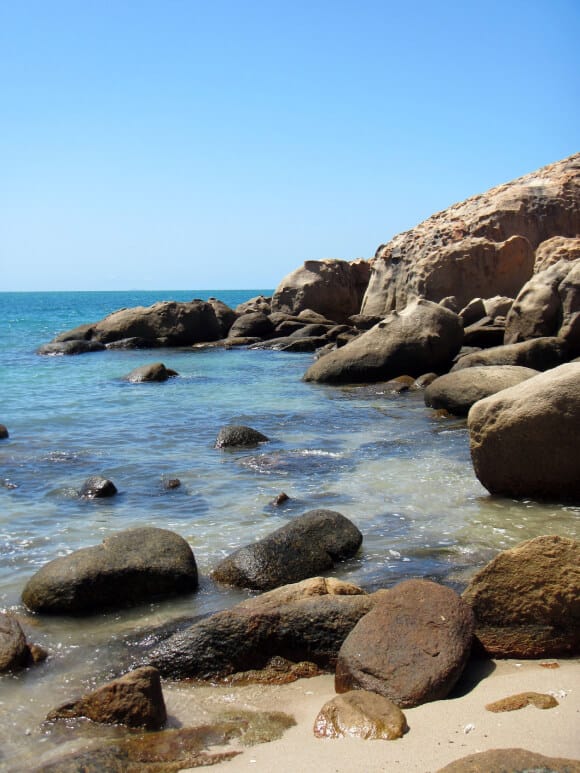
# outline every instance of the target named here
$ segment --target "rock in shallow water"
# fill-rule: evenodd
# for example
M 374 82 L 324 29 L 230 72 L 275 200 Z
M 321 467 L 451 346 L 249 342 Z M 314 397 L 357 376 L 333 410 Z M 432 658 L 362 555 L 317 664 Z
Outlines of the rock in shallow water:
M 253 447 L 262 442 L 266 442 L 270 439 L 264 435 L 259 431 L 244 425 L 227 425 L 219 431 L 215 444 L 215 448 L 238 447 Z
M 170 378 L 179 375 L 176 371 L 168 368 L 161 362 L 157 362 L 137 367 L 123 378 L 132 383 L 155 382 L 165 382 Z
M 113 482 L 101 476 L 90 476 L 83 484 L 79 493 L 80 496 L 88 499 L 105 498 L 111 497 L 117 494 L 117 488 Z

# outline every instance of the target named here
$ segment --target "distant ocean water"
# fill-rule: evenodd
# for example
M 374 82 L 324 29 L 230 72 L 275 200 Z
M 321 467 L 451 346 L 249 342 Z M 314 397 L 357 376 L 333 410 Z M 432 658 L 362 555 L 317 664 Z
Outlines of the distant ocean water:
M 17 675 L 0 677 L 0 767 L 27 770 L 61 741 L 39 724 L 50 709 L 106 678 L 132 655 L 128 636 L 179 617 L 205 614 L 245 597 L 245 593 L 216 587 L 206 578 L 213 565 L 230 551 L 277 528 L 308 509 L 323 507 L 338 510 L 354 521 L 365 535 L 360 556 L 336 568 L 335 575 L 374 590 L 410 577 L 429 577 L 460 587 L 468 574 L 500 550 L 544 532 L 577 537 L 578 508 L 490 497 L 473 475 L 464 420 L 444 419 L 424 407 L 421 393 L 389 394 L 380 386 L 326 387 L 300 381 L 313 355 L 266 351 L 174 349 L 102 352 L 71 357 L 40 357 L 35 348 L 66 329 L 99 319 L 118 308 L 150 304 L 159 300 L 217 297 L 232 306 L 269 290 L 215 291 L 201 292 L 112 292 L 0 293 L 0 422 L 9 427 L 10 439 L 0 441 L 0 608 L 20 615 L 30 639 L 44 645 L 51 655 L 46 663 Z M 150 524 L 174 530 L 191 542 L 203 580 L 199 592 L 183 599 L 147 605 L 136 610 L 80 620 L 29 617 L 19 600 L 25 581 L 48 560 L 97 542 L 117 530 Z M 272 439 L 257 449 L 221 452 L 212 447 L 219 429 L 226 423 L 250 424 Z M 121 378 L 138 365 L 160 360 L 180 374 L 165 384 L 129 384 Z M 111 500 L 83 501 L 74 492 L 93 473 L 112 478 L 120 492 Z M 279 509 L 268 504 L 282 490 L 291 498 Z M 162 485 L 165 477 L 180 478 L 181 487 L 167 492 Z

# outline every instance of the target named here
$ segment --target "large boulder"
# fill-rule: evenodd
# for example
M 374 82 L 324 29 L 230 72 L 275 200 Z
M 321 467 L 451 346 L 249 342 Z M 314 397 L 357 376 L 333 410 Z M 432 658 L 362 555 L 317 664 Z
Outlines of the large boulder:
M 165 382 L 170 378 L 179 375 L 176 371 L 168 368 L 161 362 L 156 362 L 136 367 L 123 378 L 132 383 L 155 382 Z
M 474 403 L 483 398 L 538 375 L 538 371 L 528 368 L 513 366 L 481 366 L 459 370 L 455 372 L 446 374 L 438 378 L 426 387 L 424 395 L 425 404 L 436 409 L 442 408 L 455 415 L 466 416 Z
M 170 637 L 161 643 L 146 657 L 146 661 L 160 670 L 163 676 L 176 679 L 196 678 L 213 679 L 251 670 L 264 668 L 273 657 L 282 657 L 294 663 L 309 661 L 325 668 L 333 667 L 340 647 L 347 635 L 361 618 L 371 609 L 383 592 L 367 595 L 357 587 L 337 580 L 318 577 L 276 589 L 245 601 L 228 610 L 219 612 Z
M 239 315 L 230 328 L 228 335 L 229 338 L 268 338 L 272 336 L 274 332 L 274 326 L 268 315 L 260 311 L 249 311 Z
M 64 704 L 50 713 L 47 718 L 50 721 L 80 717 L 86 718 L 100 724 L 120 724 L 130 727 L 141 727 L 151 730 L 158 730 L 165 724 L 167 717 L 159 673 L 155 668 L 144 666 L 108 683 L 77 700 Z
M 525 176 L 468 199 L 434 215 L 414 228 L 397 236 L 388 243 L 379 247 L 373 260 L 371 276 L 361 309 L 362 313 L 386 315 L 394 309 L 404 308 L 412 297 L 423 297 L 438 302 L 447 296 L 455 296 L 460 309 L 476 297 L 486 298 L 499 294 L 514 297 L 533 272 L 534 250 L 544 241 L 555 236 L 575 237 L 580 231 L 580 153 Z
M 151 346 L 186 346 L 200 342 L 213 341 L 221 339 L 221 328 L 215 311 L 210 303 L 200 300 L 194 300 L 190 302 L 177 302 L 173 301 L 159 302 L 147 307 L 140 306 L 116 311 L 94 324 L 84 325 L 61 334 L 54 339 L 54 343 L 65 343 L 79 341 L 91 341 L 103 344 L 133 338 L 139 339 L 142 344 L 149 342 Z M 42 353 L 52 353 L 44 347 Z M 75 353 L 66 350 L 61 353 Z
M 460 676 L 470 655 L 474 626 L 473 613 L 468 605 L 452 590 L 444 586 L 425 580 L 407 580 L 383 594 L 372 610 L 358 623 L 345 640 L 340 650 L 336 664 L 335 687 L 337 692 L 342 693 L 354 689 L 370 690 L 388 698 L 400 707 L 409 707 L 446 697 Z
M 472 352 L 460 357 L 451 370 L 455 372 L 465 368 L 470 368 L 476 366 L 517 366 L 529 368 L 539 371 L 546 371 L 564 363 L 569 359 L 569 346 L 563 339 L 556 337 L 542 337 L 514 344 L 509 344 L 492 347 L 481 351 Z
M 351 557 L 359 550 L 363 537 L 357 527 L 347 518 L 335 511 L 321 509 L 309 511 L 262 539 L 239 549 L 218 564 L 212 573 L 213 579 L 226 584 L 260 590 L 266 590 L 302 580 L 333 568 L 335 562 Z
M 463 599 L 473 608 L 476 621 L 476 636 L 484 650 L 492 657 L 540 658 L 578 655 L 580 651 L 580 543 L 576 540 L 550 535 L 545 535 L 529 540 L 498 554 L 493 560 L 474 575 L 463 595 Z
M 516 298 L 507 318 L 504 342 L 508 344 L 540 337 L 558 336 L 567 341 L 572 357 L 580 353 L 580 259 L 573 261 L 562 260 L 533 276 L 524 286 Z
M 541 243 L 536 250 L 535 256 L 534 273 L 538 273 L 548 268 L 561 260 L 570 261 L 580 259 L 580 236 L 572 237 L 555 236 Z
M 333 259 L 308 261 L 284 278 L 278 286 L 272 298 L 272 312 L 282 311 L 294 315 L 306 309 L 314 310 L 329 319 L 339 322 L 346 322 L 348 317 L 359 312 L 363 296 L 367 286 L 370 273 L 369 263 L 361 259 L 351 262 Z
M 123 608 L 148 602 L 156 598 L 172 596 L 192 591 L 197 587 L 197 568 L 190 545 L 178 534 L 159 528 L 145 527 L 119 532 L 105 539 L 102 544 L 81 549 L 66 556 L 55 559 L 44 566 L 30 578 L 22 594 L 23 603 L 34 612 L 49 614 L 90 614 L 105 609 Z
M 411 303 L 401 312 L 394 312 L 369 330 L 363 333 L 339 349 L 322 357 L 310 367 L 304 377 L 306 381 L 334 383 L 354 383 L 388 380 L 404 374 L 417 377 L 427 372 L 446 370 L 460 348 L 463 337 L 463 328 L 459 317 L 453 312 L 429 301 L 419 300 Z
M 476 402 L 468 414 L 471 455 L 476 475 L 490 493 L 514 497 L 530 497 L 543 499 L 580 501 L 580 468 L 579 439 L 580 417 L 580 363 L 568 363 Z

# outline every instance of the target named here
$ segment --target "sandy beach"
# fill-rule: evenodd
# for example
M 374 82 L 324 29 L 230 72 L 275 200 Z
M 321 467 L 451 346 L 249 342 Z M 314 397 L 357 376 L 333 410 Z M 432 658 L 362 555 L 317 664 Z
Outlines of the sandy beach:
M 243 752 L 232 760 L 215 765 L 214 769 L 228 771 L 275 771 L 281 773 L 313 770 L 336 773 L 395 770 L 423 773 L 433 773 L 448 763 L 474 753 L 490 749 L 519 747 L 549 756 L 580 759 L 580 659 L 560 660 L 547 659 L 543 661 L 499 660 L 495 661 L 473 661 L 449 699 L 404 710 L 410 730 L 403 738 L 395 741 L 365 741 L 357 739 L 328 740 L 315 738 L 312 730 L 315 717 L 324 703 L 335 695 L 333 677 L 328 675 L 302 680 L 283 686 L 207 687 L 193 688 L 175 683 L 164 686 L 168 711 L 173 720 L 186 725 L 201 724 L 216 716 L 224 705 L 252 710 L 277 710 L 292 714 L 297 723 L 278 740 L 251 747 L 239 747 Z M 493 713 L 485 709 L 486 704 L 526 691 L 552 694 L 559 702 L 558 707 L 542 710 L 531 706 L 511 712 Z M 558 664 L 549 668 L 544 664 Z

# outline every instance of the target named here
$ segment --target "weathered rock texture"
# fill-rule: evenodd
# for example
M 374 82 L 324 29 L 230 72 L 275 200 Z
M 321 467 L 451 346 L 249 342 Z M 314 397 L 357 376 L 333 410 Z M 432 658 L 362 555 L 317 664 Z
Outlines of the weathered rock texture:
M 408 728 L 404 714 L 393 702 L 382 696 L 372 692 L 357 690 L 337 696 L 326 703 L 316 717 L 314 725 L 314 735 L 323 738 L 357 737 L 368 740 L 394 740 L 402 737 Z
M 335 679 L 336 690 L 340 693 L 353 689 L 364 689 L 379 693 L 402 707 L 409 707 L 446 697 L 460 677 L 470 653 L 474 626 L 473 614 L 469 606 L 452 590 L 432 582 L 421 580 L 410 580 L 401 583 L 385 593 L 370 612 L 359 622 L 345 640 L 338 655 Z
M 16 619 L 0 612 L 0 673 L 22 667 L 29 661 L 30 654 L 24 633 L 20 625 Z
M 335 663 L 338 651 L 345 638 L 362 616 L 370 610 L 382 593 L 367 595 L 356 586 L 336 580 L 319 577 L 279 588 L 243 602 L 230 609 L 219 612 L 170 637 L 151 652 L 146 661 L 159 669 L 163 676 L 180 679 L 189 678 L 212 679 L 263 668 L 275 657 L 282 657 L 294 663 L 308 661 L 327 669 Z
M 502 552 L 474 576 L 463 594 L 463 598 L 472 608 L 475 614 L 477 639 L 491 657 L 515 657 L 524 658 L 557 657 L 563 655 L 577 655 L 580 651 L 580 543 L 575 540 L 554 536 L 541 536 Z
M 270 439 L 262 433 L 255 429 L 244 425 L 227 425 L 221 428 L 216 439 L 215 448 L 238 447 L 254 447 L 260 443 L 268 441 Z
M 350 262 L 332 259 L 316 261 L 306 261 L 304 265 L 285 277 L 278 286 L 272 298 L 272 312 L 281 311 L 295 315 L 306 309 L 311 309 L 334 321 L 345 322 L 349 316 L 359 313 L 363 296 L 369 280 L 370 270 L 368 262 L 361 260 Z
M 362 313 L 386 315 L 392 310 L 404 308 L 412 297 L 422 297 L 435 301 L 454 295 L 460 308 L 476 297 L 487 298 L 498 294 L 514 297 L 533 272 L 534 251 L 543 242 L 555 236 L 576 237 L 580 231 L 580 153 L 508 183 L 494 188 L 434 215 L 416 227 L 397 236 L 388 243 L 379 247 L 372 263 L 372 273 L 361 309 Z
M 548 757 L 541 754 L 517 748 L 508 748 L 476 753 L 457 760 L 440 769 L 437 773 L 580 773 L 580 761 L 571 759 Z
M 545 371 L 567 362 L 569 358 L 569 347 L 563 339 L 556 337 L 542 337 L 514 344 L 499 345 L 485 350 L 462 355 L 453 367 L 452 372 L 475 366 L 508 365 L 525 367 L 540 371 Z
M 516 298 L 507 318 L 504 342 L 509 344 L 545 336 L 558 336 L 568 343 L 571 358 L 580 354 L 580 259 L 572 261 L 561 260 L 533 276 L 524 286 Z
M 463 339 L 463 330 L 459 317 L 454 313 L 431 301 L 419 300 L 410 304 L 401 312 L 394 312 L 372 328 L 341 348 L 322 357 L 310 367 L 304 377 L 306 381 L 333 383 L 357 383 L 391 379 L 401 375 L 419 376 L 430 371 L 445 370 L 459 350 Z
M 50 713 L 47 718 L 50 721 L 67 718 L 83 717 L 102 724 L 120 724 L 132 727 L 141 727 L 151 730 L 158 730 L 165 724 L 167 717 L 159 673 L 155 668 L 144 666 L 108 683 L 77 700 L 63 705 Z
M 490 493 L 516 497 L 532 497 L 546 499 L 580 501 L 580 455 L 579 451 L 580 405 L 580 363 L 569 363 L 553 369 L 477 402 L 472 407 L 468 416 L 471 455 L 476 475 Z
M 160 528 L 146 527 L 123 531 L 106 538 L 102 544 L 78 550 L 67 556 L 55 559 L 44 566 L 27 582 L 22 595 L 23 602 L 32 611 L 48 614 L 90 614 L 103 609 L 121 608 L 141 604 L 156 598 L 176 595 L 194 590 L 197 586 L 197 569 L 192 551 L 188 543 L 178 534 Z
M 427 386 L 424 397 L 426 406 L 438 409 L 442 408 L 456 415 L 466 415 L 473 404 L 483 398 L 538 375 L 538 371 L 516 366 L 483 366 L 467 368 L 441 376 Z
M 359 530 L 349 519 L 334 511 L 319 509 L 304 514 L 262 539 L 239 549 L 218 564 L 211 576 L 219 582 L 253 589 L 266 590 L 302 580 L 333 568 L 335 562 L 351 557 L 359 550 L 363 537 Z
M 509 712 L 522 709 L 530 705 L 536 708 L 544 710 L 554 708 L 559 705 L 555 697 L 548 694 L 533 692 L 522 692 L 499 700 L 486 705 L 485 710 L 495 713 Z
M 580 235 L 575 238 L 569 237 L 556 236 L 541 243 L 536 250 L 535 258 L 534 273 L 538 273 L 548 268 L 561 260 L 571 261 L 580 259 Z

